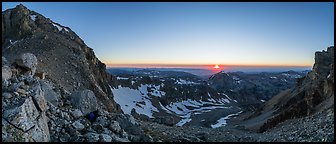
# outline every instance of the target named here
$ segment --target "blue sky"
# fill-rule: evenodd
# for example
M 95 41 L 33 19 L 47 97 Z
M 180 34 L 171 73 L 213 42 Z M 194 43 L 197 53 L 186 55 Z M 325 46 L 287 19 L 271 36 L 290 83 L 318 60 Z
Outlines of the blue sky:
M 193 3 L 169 3 L 165 2 L 153 3 L 131 3 L 99 2 L 95 3 L 89 2 L 76 3 L 60 2 L 22 2 L 25 6 L 64 26 L 68 26 L 80 36 L 88 46 L 94 49 L 97 57 L 105 63 L 115 65 L 128 64 L 181 64 L 202 65 L 209 64 L 232 65 L 290 65 L 311 66 L 314 62 L 314 52 L 323 50 L 334 44 L 334 3 L 319 3 L 315 2 L 305 3 L 228 3 L 207 3 L 203 2 Z M 18 3 L 10 3 L 2 2 L 2 10 L 15 7 Z

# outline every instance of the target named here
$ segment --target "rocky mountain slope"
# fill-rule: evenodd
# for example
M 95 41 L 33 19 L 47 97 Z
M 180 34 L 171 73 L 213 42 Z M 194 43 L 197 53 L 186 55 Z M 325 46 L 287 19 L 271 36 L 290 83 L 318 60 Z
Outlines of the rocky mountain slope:
M 129 115 L 115 113 L 111 113 L 102 108 L 98 108 L 96 96 L 93 91 L 86 89 L 77 91 L 70 93 L 63 88 L 50 81 L 44 79 L 42 75 L 34 76 L 34 70 L 38 64 L 36 56 L 30 53 L 25 53 L 18 56 L 14 64 L 9 64 L 3 56 L 2 59 L 2 142 L 67 142 L 71 141 L 82 142 L 106 142 L 151 141 L 150 136 L 145 134 L 133 117 Z
M 249 117 L 245 126 L 255 130 L 261 131 L 265 131 L 288 119 L 298 118 L 308 116 L 318 112 L 326 111 L 334 108 L 334 46 L 327 48 L 327 51 L 317 52 L 315 54 L 315 63 L 311 72 L 308 73 L 308 75 L 298 80 L 296 86 L 275 96 L 266 103 L 265 106 L 257 110 L 254 114 Z
M 285 72 L 266 72 L 251 74 L 240 72 L 230 72 L 228 73 L 224 72 L 220 72 L 214 75 L 209 78 L 208 82 L 211 87 L 219 92 L 225 93 L 231 97 L 237 100 L 240 107 L 244 108 L 249 109 L 253 111 L 257 108 L 263 105 L 263 103 L 278 93 L 291 87 L 295 86 L 296 80 L 298 78 L 304 77 L 306 74 L 305 70 L 301 72 L 291 71 Z
M 33 11 L 29 10 L 21 4 L 13 8 L 2 12 L 2 126 L 2 142 L 67 142 L 71 141 L 82 142 L 117 142 L 140 141 L 152 141 L 151 136 L 146 134 L 140 127 L 139 123 L 130 115 L 126 115 L 121 113 L 119 105 L 114 102 L 110 84 L 113 84 L 114 77 L 106 73 L 105 65 L 96 58 L 92 49 L 87 47 L 83 41 L 69 28 L 60 25 Z
M 61 25 L 47 18 L 42 15 L 28 9 L 24 5 L 19 5 L 16 7 L 2 12 L 2 54 L 10 63 L 14 62 L 14 58 L 18 55 L 29 52 L 37 56 L 38 62 L 36 69 L 37 72 L 42 72 L 46 74 L 46 78 L 62 86 L 65 90 L 69 92 L 86 88 L 92 90 L 98 98 L 98 102 L 103 104 L 110 112 L 120 110 L 114 101 L 109 97 L 113 96 L 108 84 L 112 77 L 112 76 L 106 73 L 106 67 L 95 55 L 92 49 L 88 47 L 78 35 L 69 28 Z

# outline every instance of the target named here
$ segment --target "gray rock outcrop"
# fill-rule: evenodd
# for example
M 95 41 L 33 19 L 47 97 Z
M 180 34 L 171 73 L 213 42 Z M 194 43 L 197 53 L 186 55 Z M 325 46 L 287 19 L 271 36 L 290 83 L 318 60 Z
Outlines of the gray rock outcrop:
M 94 93 L 90 90 L 82 90 L 84 91 L 79 91 L 73 92 L 71 96 L 70 95 L 70 100 L 74 108 L 79 108 L 84 115 L 90 114 L 89 113 L 97 110 L 97 101 Z
M 35 74 L 37 65 L 37 59 L 35 55 L 31 53 L 24 53 L 20 55 L 15 61 L 17 65 L 28 70 L 29 72 L 30 70 L 30 74 L 33 75 Z

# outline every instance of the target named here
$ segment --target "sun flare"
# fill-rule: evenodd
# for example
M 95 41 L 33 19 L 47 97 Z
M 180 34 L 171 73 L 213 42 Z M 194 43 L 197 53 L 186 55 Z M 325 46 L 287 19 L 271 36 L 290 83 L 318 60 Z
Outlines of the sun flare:
M 215 65 L 213 68 L 217 69 L 220 68 L 218 65 Z

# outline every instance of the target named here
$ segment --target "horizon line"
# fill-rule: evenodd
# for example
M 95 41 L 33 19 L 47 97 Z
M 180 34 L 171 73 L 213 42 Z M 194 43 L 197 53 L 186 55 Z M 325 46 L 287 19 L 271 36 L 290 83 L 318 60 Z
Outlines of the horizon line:
M 216 65 L 216 64 L 105 64 L 108 68 L 118 67 L 137 68 L 159 68 L 188 68 L 186 67 L 195 68 L 203 68 L 207 67 L 210 68 Z M 310 65 L 271 65 L 261 64 L 257 65 L 241 64 L 218 64 L 217 65 L 221 67 L 260 67 L 299 67 L 305 68 L 303 67 L 310 68 L 314 66 Z

